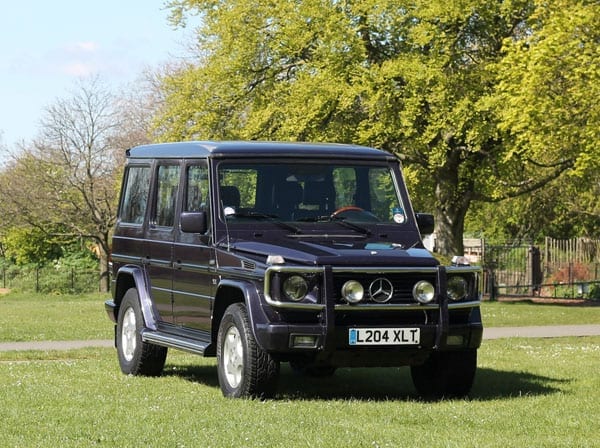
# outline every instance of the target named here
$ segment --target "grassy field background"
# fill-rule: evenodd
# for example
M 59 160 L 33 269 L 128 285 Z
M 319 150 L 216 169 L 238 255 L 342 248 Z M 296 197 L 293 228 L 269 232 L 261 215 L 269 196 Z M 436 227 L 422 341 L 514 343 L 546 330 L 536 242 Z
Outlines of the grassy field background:
M 0 352 L 0 447 L 143 447 L 524 447 L 600 447 L 597 428 L 600 398 L 598 375 L 600 371 L 600 337 L 544 339 L 506 339 L 485 341 L 479 351 L 479 368 L 469 400 L 419 401 L 406 368 L 370 369 L 340 369 L 332 378 L 316 379 L 297 376 L 284 364 L 276 399 L 265 401 L 224 399 L 218 387 L 214 360 L 170 350 L 164 375 L 156 379 L 121 375 L 113 348 L 60 351 Z M 67 297 L 24 297 L 12 295 L 0 297 L 0 340 L 49 340 L 111 338 L 112 328 L 102 309 L 103 296 Z M 487 303 L 482 306 L 485 326 L 585 323 L 600 323 L 600 309 L 526 304 Z

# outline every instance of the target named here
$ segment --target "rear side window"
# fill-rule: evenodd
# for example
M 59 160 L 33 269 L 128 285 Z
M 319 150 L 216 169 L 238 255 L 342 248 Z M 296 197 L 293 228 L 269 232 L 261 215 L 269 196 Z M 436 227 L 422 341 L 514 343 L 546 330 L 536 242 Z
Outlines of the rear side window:
M 144 166 L 145 167 L 133 166 L 128 168 L 126 176 L 127 180 L 125 186 L 120 214 L 119 216 L 122 222 L 134 224 L 143 224 L 147 206 L 150 183 L 150 176 L 151 172 L 150 167 Z

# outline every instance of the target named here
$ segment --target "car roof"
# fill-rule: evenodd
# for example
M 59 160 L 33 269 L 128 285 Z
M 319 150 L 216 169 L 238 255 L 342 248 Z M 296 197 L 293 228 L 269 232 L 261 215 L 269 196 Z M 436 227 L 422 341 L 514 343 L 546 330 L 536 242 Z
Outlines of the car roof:
M 383 150 L 357 145 L 328 143 L 276 142 L 246 141 L 191 141 L 183 142 L 153 144 L 138 146 L 127 150 L 126 154 L 128 158 L 142 159 L 165 158 L 185 159 L 190 158 L 220 158 L 229 157 L 233 158 L 256 157 L 314 157 L 318 158 L 339 157 L 365 159 L 379 159 L 396 160 L 395 156 Z

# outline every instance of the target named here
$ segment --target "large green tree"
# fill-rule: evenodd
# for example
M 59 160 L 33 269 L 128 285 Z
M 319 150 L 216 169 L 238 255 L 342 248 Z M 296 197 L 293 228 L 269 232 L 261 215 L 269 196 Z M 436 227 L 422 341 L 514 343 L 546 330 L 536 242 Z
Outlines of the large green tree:
M 300 1 L 274 0 L 176 0 L 169 3 L 174 23 L 183 24 L 189 14 L 201 15 L 202 24 L 198 31 L 198 60 L 163 78 L 165 102 L 157 123 L 165 139 L 176 140 L 194 138 L 308 140 L 325 140 L 373 145 L 395 152 L 402 157 L 419 196 L 419 208 L 435 213 L 439 252 L 446 254 L 461 253 L 465 216 L 473 201 L 490 201 L 535 190 L 574 164 L 574 151 L 560 154 L 556 151 L 529 151 L 513 133 L 509 119 L 496 113 L 501 107 L 496 99 L 498 85 L 505 80 L 497 75 L 508 42 L 523 42 L 538 30 L 532 26 L 545 20 L 535 16 L 536 6 L 534 0 L 464 0 L 447 2 L 388 0 L 310 0 Z

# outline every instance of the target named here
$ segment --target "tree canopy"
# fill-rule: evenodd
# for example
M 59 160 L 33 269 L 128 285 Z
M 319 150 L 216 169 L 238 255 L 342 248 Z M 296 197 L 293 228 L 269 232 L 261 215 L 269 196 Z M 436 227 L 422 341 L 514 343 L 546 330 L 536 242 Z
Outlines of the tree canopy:
M 541 169 L 550 164 L 569 160 L 572 167 L 560 179 L 529 195 L 490 207 L 480 204 L 468 227 L 482 231 L 482 226 L 475 221 L 493 213 L 497 218 L 497 234 L 510 238 L 519 237 L 534 239 L 545 233 L 558 238 L 569 238 L 577 236 L 597 236 L 600 231 L 600 207 L 597 200 L 600 189 L 600 182 L 597 175 L 600 169 L 600 102 L 600 26 L 600 3 L 559 0 L 539 4 L 528 20 L 528 32 L 522 39 L 504 41 L 504 56 L 497 65 L 497 87 L 490 101 L 498 117 L 498 127 L 504 132 L 506 144 L 509 149 L 505 157 L 532 159 L 532 167 Z
M 600 29 L 600 4 L 596 2 L 584 2 L 568 0 L 556 0 L 549 3 L 540 3 L 530 18 L 530 33 L 521 40 L 505 42 L 505 56 L 498 65 L 498 78 L 497 93 L 493 99 L 500 118 L 500 127 L 512 136 L 514 144 L 508 155 L 516 155 L 528 152 L 543 161 L 544 155 L 560 153 L 563 158 L 571 157 L 575 161 L 570 175 L 581 176 L 597 173 L 600 166 L 598 155 L 598 142 L 600 138 Z
M 466 0 L 447 2 L 382 0 L 230 1 L 175 0 L 169 3 L 174 23 L 184 26 L 186 15 L 200 14 L 203 23 L 197 32 L 197 60 L 162 78 L 166 101 L 156 124 L 164 139 L 231 139 L 314 140 L 362 143 L 393 151 L 402 157 L 421 210 L 435 212 L 439 251 L 445 254 L 461 253 L 465 216 L 474 201 L 494 201 L 536 190 L 572 167 L 577 174 L 591 168 L 590 156 L 597 153 L 594 137 L 598 129 L 598 117 L 585 93 L 598 88 L 597 45 L 593 46 L 598 2 L 555 1 L 539 4 L 531 0 Z M 556 91 L 551 85 L 564 70 L 573 70 L 563 77 L 566 84 Z M 558 63 L 556 56 L 567 60 Z

